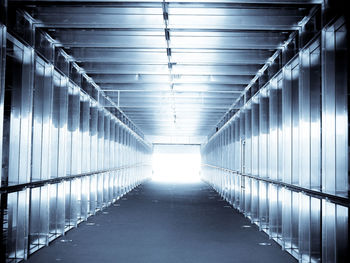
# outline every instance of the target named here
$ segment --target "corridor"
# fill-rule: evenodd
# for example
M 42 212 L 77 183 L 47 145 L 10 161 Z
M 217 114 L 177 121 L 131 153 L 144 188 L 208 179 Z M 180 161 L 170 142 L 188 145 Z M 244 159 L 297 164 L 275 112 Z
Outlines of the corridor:
M 349 110 L 349 37 L 350 15 L 345 0 L 27 0 L 0 0 L 0 263 L 74 262 L 79 263 L 139 262 L 144 263 L 266 262 L 335 263 L 349 262 L 350 169 Z M 187 184 L 173 184 L 174 180 L 191 182 Z
M 241 214 L 236 211 L 213 190 L 206 183 L 186 184 L 157 183 L 149 181 L 130 192 L 111 206 L 80 224 L 78 228 L 70 231 L 64 236 L 56 240 L 49 246 L 32 255 L 27 262 L 34 263 L 60 262 L 65 263 L 81 262 L 88 263 L 102 262 L 135 263 L 199 263 L 219 262 L 223 263 L 266 262 L 297 262 L 290 254 L 281 250 L 279 246 L 266 235 Z

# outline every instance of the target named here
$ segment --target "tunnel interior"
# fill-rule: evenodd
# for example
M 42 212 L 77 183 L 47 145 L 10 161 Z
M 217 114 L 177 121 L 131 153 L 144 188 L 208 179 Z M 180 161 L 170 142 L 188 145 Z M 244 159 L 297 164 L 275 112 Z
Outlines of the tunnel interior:
M 180 199 L 185 203 L 204 208 L 193 213 L 214 213 L 214 204 L 204 204 L 198 196 L 212 200 L 215 193 L 237 217 L 242 216 L 260 230 L 278 247 L 299 262 L 347 262 L 349 245 L 349 93 L 348 12 L 344 1 L 320 0 L 174 0 L 102 1 L 80 0 L 0 0 L 0 158 L 2 163 L 0 191 L 1 212 L 0 216 L 1 262 L 19 262 L 40 254 L 70 231 L 83 232 L 76 228 L 90 220 L 97 220 L 98 215 L 131 197 L 130 206 L 144 203 L 138 194 L 142 192 L 145 200 L 159 200 L 152 193 L 158 193 L 162 205 Z M 164 185 L 158 188 L 148 180 L 152 179 L 187 179 L 193 183 L 183 187 L 186 197 L 180 197 L 183 192 Z M 217 210 L 224 224 L 226 211 Z M 179 213 L 192 213 L 182 207 L 178 205 Z M 174 220 L 182 220 L 178 213 Z

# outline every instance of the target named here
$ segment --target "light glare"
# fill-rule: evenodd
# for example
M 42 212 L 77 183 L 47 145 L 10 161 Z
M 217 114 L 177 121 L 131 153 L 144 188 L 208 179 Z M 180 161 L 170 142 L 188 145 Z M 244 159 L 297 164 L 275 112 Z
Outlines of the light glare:
M 164 151 L 164 146 L 163 149 L 159 151 L 155 150 L 153 154 L 152 163 L 153 161 L 153 173 L 152 180 L 159 182 L 186 183 L 194 183 L 200 181 L 200 166 L 201 160 L 199 151 L 186 151 L 186 146 L 183 151 L 179 151 L 179 146 L 175 152 L 170 146 L 169 151 Z

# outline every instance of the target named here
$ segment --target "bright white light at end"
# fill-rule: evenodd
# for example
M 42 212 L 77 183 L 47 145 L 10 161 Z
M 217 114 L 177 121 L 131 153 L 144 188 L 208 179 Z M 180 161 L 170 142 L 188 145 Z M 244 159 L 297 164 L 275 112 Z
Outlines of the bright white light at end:
M 200 162 L 201 164 L 200 154 L 194 153 L 153 153 L 153 175 L 152 180 L 160 182 L 186 183 L 192 183 L 200 181 Z

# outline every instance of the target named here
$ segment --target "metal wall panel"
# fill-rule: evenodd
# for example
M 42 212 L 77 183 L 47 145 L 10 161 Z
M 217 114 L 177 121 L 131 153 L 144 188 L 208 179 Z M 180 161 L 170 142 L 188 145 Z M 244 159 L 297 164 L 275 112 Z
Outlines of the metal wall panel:
M 214 187 L 220 195 L 227 194 L 221 189 L 232 188 L 240 188 L 240 200 L 236 195 L 236 191 L 230 191 L 231 195 L 223 197 L 278 243 L 301 262 L 343 262 L 347 261 L 348 233 L 348 148 L 347 65 L 346 32 L 343 19 L 339 18 L 327 27 L 307 45 L 270 80 L 217 132 L 202 146 L 203 179 Z M 223 169 L 220 152 L 227 154 L 222 141 L 226 134 L 226 126 L 232 126 L 233 147 L 229 147 L 231 164 L 224 164 L 231 170 Z M 239 163 L 236 159 L 236 155 L 245 157 Z M 229 181 L 223 179 L 228 173 L 232 175 Z M 244 130 L 236 125 L 244 122 Z
M 110 169 L 116 168 L 115 164 L 116 146 L 115 138 L 116 132 L 115 133 L 116 125 L 115 120 L 112 119 L 111 121 L 110 128 L 110 151 L 109 156 L 110 154 L 110 160 L 109 165 Z M 110 200 L 116 199 L 117 195 L 116 186 L 117 186 L 116 181 L 116 172 L 114 171 L 110 173 L 110 181 L 109 186 L 110 184 Z
M 266 182 L 260 181 L 258 183 L 259 194 L 257 200 L 258 198 L 258 220 L 260 229 L 263 229 L 267 231 L 269 224 L 268 201 L 268 185 Z
M 126 167 L 128 163 L 127 158 L 128 156 L 127 151 L 128 133 L 126 129 L 123 129 L 123 148 L 122 157 L 123 163 Z M 123 194 L 126 192 L 127 182 L 127 169 L 124 168 L 126 168 L 125 166 L 122 170 L 122 192 Z
M 288 183 L 292 183 L 292 165 L 291 163 L 292 151 L 292 100 L 291 102 L 292 96 L 292 87 L 291 80 L 292 82 L 291 69 L 290 65 L 283 68 L 283 77 L 282 100 L 282 122 L 283 144 L 283 182 Z
M 117 168 L 118 167 L 121 165 L 121 143 L 120 139 L 121 133 L 121 126 L 117 125 L 116 128 L 116 133 L 115 137 L 116 143 L 116 151 L 117 149 L 116 156 L 116 160 L 115 164 Z M 121 193 L 121 188 L 120 190 L 121 182 L 121 174 L 119 169 L 118 171 L 116 171 L 117 194 L 117 198 L 119 198 Z
M 7 246 L 6 248 L 7 252 L 7 256 L 10 260 L 17 259 L 23 259 L 27 258 L 28 254 L 28 242 L 27 238 L 28 236 L 28 210 L 29 190 L 26 190 L 15 193 L 9 193 L 7 199 L 8 213 L 8 225 L 6 230 L 7 234 Z
M 259 108 L 259 163 L 259 176 L 262 177 L 268 177 L 268 169 L 269 143 L 268 138 L 269 130 L 269 101 L 268 96 L 264 95 L 260 97 Z
M 252 195 L 251 191 L 252 193 L 251 187 L 252 189 L 252 179 L 250 178 L 246 178 L 243 180 L 244 196 L 244 214 L 249 218 L 251 218 L 251 211 Z
M 227 137 L 226 154 L 226 166 L 229 170 L 232 164 L 231 163 L 232 158 L 233 158 L 231 149 L 232 137 L 232 127 L 230 124 L 227 128 Z
M 32 171 L 32 181 L 41 181 L 42 171 L 41 161 L 42 157 L 43 124 L 43 119 L 44 83 L 43 83 L 45 72 L 45 64 L 37 59 L 35 62 L 35 76 L 34 81 L 33 104 L 33 122 L 32 151 L 31 165 Z M 40 188 L 30 190 L 30 215 L 31 219 L 30 226 L 30 232 L 29 237 L 30 249 L 35 249 L 35 247 L 40 245 L 40 235 L 41 231 L 40 220 L 41 215 L 40 202 Z M 47 175 L 47 172 L 44 174 Z
M 321 204 L 320 200 L 303 194 L 300 195 L 299 218 L 300 225 L 299 232 L 299 249 L 300 257 L 302 262 L 311 262 L 315 261 L 317 262 L 321 261 L 321 235 L 320 231 L 321 227 L 321 218 L 320 216 Z
M 292 174 L 291 183 L 297 185 L 299 184 L 299 161 L 301 157 L 299 150 L 299 56 L 298 59 L 293 61 L 291 64 L 291 84 L 292 94 L 291 98 L 292 106 L 291 110 L 292 118 L 292 128 L 291 132 L 292 132 L 291 138 L 292 142 L 292 151 L 291 156 Z
M 251 124 L 252 132 L 252 146 L 251 150 L 252 152 L 251 156 L 252 162 L 252 175 L 256 176 L 260 176 L 259 173 L 259 135 L 260 131 L 259 122 L 259 101 L 253 101 L 251 106 L 252 118 L 252 126 Z M 252 179 L 251 182 L 251 217 L 254 222 L 258 222 L 259 212 L 259 181 Z
M 278 241 L 281 242 L 282 238 L 282 199 L 281 192 L 282 194 L 281 188 L 275 185 L 271 184 L 269 184 L 268 195 L 269 205 L 268 203 L 269 211 L 269 225 L 268 229 L 269 229 L 268 233 L 271 238 L 273 238 Z
M 300 168 L 299 166 L 300 185 L 303 187 L 320 190 L 320 154 L 321 150 L 320 125 L 320 112 L 321 90 L 320 79 L 321 81 L 320 45 L 319 41 L 317 40 L 308 48 L 302 51 L 300 55 L 301 67 L 299 102 L 300 120 L 300 134 L 306 134 L 310 136 L 300 136 Z M 309 171 L 309 174 L 305 175 L 305 171 Z
M 268 107 L 269 115 L 268 142 L 268 177 L 273 180 L 280 181 L 283 179 L 283 167 L 282 158 L 283 154 L 282 149 L 283 140 L 282 133 L 282 86 L 283 80 L 281 74 L 271 81 L 268 87 L 269 109 Z M 280 243 L 282 243 L 282 188 L 276 185 L 268 184 L 268 211 L 269 221 L 268 232 L 270 236 Z
M 223 131 L 223 135 L 222 137 L 223 141 L 222 154 L 222 159 L 223 157 L 222 161 L 223 163 L 222 167 L 227 168 L 227 133 L 228 135 L 227 131 L 227 127 L 225 127 Z M 225 178 L 225 182 L 226 180 L 228 178 Z
M 347 54 L 346 29 L 344 19 L 340 19 L 335 23 L 322 31 L 322 40 L 323 48 L 322 53 L 323 57 L 322 61 L 323 66 L 322 93 L 322 179 L 322 190 L 329 193 L 344 196 L 348 196 L 348 114 L 347 95 L 348 91 L 347 74 Z
M 242 168 L 243 168 L 242 172 L 247 174 L 251 174 L 252 172 L 252 159 L 251 144 L 252 137 L 251 126 L 252 121 L 251 109 L 249 108 L 247 108 L 244 113 L 245 115 L 245 131 L 246 133 L 244 147 L 243 152 L 245 156 L 245 161 Z
M 132 158 L 131 155 L 131 148 L 127 146 L 131 145 L 131 135 L 128 130 L 127 132 L 126 145 L 126 163 L 128 167 L 131 163 Z M 130 178 L 130 177 L 132 173 L 132 169 L 124 169 L 125 173 L 125 192 L 129 191 L 130 183 L 131 183 Z
M 324 199 L 322 202 L 322 260 L 325 262 L 344 262 L 348 257 L 348 218 L 349 212 L 347 207 L 342 206 L 331 203 Z
M 50 149 L 52 102 L 52 72 L 53 68 L 37 57 L 35 59 L 35 67 L 33 102 L 32 147 L 31 166 L 31 181 L 37 181 L 49 179 L 51 170 L 50 164 L 51 154 Z M 30 192 L 30 232 L 29 236 L 30 248 L 30 252 L 32 252 L 43 246 L 48 244 L 49 238 L 49 194 L 48 190 L 49 186 L 43 186 L 43 187 L 32 189 Z
M 98 210 L 103 208 L 135 187 L 149 176 L 151 147 L 135 131 L 135 127 L 119 111 L 121 118 L 111 115 L 116 109 L 109 112 L 67 77 L 57 70 L 51 62 L 40 57 L 34 49 L 25 45 L 5 32 L 5 28 L 1 26 L 0 30 L 1 50 L 0 56 L 1 64 L 0 115 L 2 138 L 1 145 L 2 159 L 1 192 L 1 226 L 0 233 L 3 238 L 0 255 L 1 261 L 17 262 L 64 233 Z M 75 75 L 76 83 L 86 83 L 78 80 L 84 77 L 77 71 Z M 68 65 L 70 61 L 62 61 Z M 3 42 L 5 38 L 6 33 L 6 45 Z M 5 71 L 5 59 L 7 66 Z M 4 52 L 6 46 L 6 57 Z
M 240 169 L 241 160 L 242 156 L 241 151 L 241 146 L 240 129 L 240 118 L 237 118 L 234 123 L 235 131 L 235 152 L 236 154 L 234 156 L 235 164 L 234 169 L 235 171 L 239 171 Z
M 320 191 L 321 189 L 321 131 L 320 133 L 321 127 L 321 68 L 321 51 L 318 40 L 316 40 L 315 44 L 309 48 L 310 52 L 310 72 L 309 70 L 310 78 L 310 124 L 310 137 L 311 135 L 310 144 L 310 188 L 316 190 Z M 304 94 L 299 96 L 304 97 Z
M 70 82 L 68 84 L 68 123 L 67 128 L 68 132 L 67 141 L 67 174 L 70 175 L 79 174 L 81 166 L 81 148 L 80 150 L 81 135 L 79 131 L 80 120 L 80 92 L 77 86 L 76 86 Z M 80 216 L 80 205 L 79 203 L 81 191 L 80 183 L 81 179 L 77 178 L 65 183 L 67 187 L 66 190 L 66 227 L 76 227 Z
M 269 150 L 268 161 L 269 159 L 268 166 L 268 174 L 270 178 L 274 180 L 278 180 L 279 171 L 278 170 L 278 159 L 279 157 L 278 152 L 278 148 L 279 140 L 278 133 L 279 125 L 278 120 L 278 116 L 280 112 L 278 108 L 278 96 L 279 94 L 277 89 L 277 85 L 276 80 L 270 84 L 269 95 L 269 133 L 268 131 L 269 139 Z
M 7 48 L 5 82 L 5 97 L 4 112 L 2 162 L 2 178 L 3 184 L 14 185 L 21 183 L 26 183 L 30 181 L 31 138 L 32 106 L 33 79 L 31 67 L 33 66 L 33 52 L 13 38 L 8 35 Z M 29 190 L 26 190 L 8 195 L 7 209 L 8 211 L 8 223 L 6 231 L 8 232 L 7 249 L 9 258 L 18 258 L 23 259 L 27 257 L 28 251 L 28 241 L 26 237 L 28 236 L 29 212 Z
M 50 164 L 51 171 L 49 177 L 54 178 L 66 176 L 66 147 L 68 108 L 68 93 L 67 80 L 58 73 L 59 72 L 53 71 L 53 94 L 52 117 L 51 135 L 50 144 L 51 149 L 50 154 L 51 159 Z M 50 191 L 50 210 L 49 214 L 50 222 L 49 229 L 50 227 L 50 237 L 54 237 L 63 233 L 65 229 L 65 183 L 63 182 L 55 185 L 49 185 Z
M 269 136 L 268 138 L 269 128 L 269 100 L 266 94 L 262 94 L 259 101 L 259 177 L 269 177 L 268 168 L 268 161 L 269 151 L 268 142 Z M 268 229 L 269 216 L 268 211 L 268 186 L 266 182 L 259 182 L 259 223 L 260 229 Z
M 283 85 L 283 72 L 276 77 L 277 87 L 277 117 L 278 128 L 277 132 L 278 138 L 278 144 L 277 148 L 278 152 L 277 160 L 278 164 L 278 170 L 277 175 L 278 181 L 283 181 L 284 175 L 284 161 L 283 156 L 284 158 L 283 151 L 284 153 L 283 142 L 284 138 L 283 137 L 283 107 L 282 100 L 283 95 L 282 91 Z
M 119 161 L 121 165 L 124 164 L 125 160 L 125 149 L 124 145 L 125 141 L 125 132 L 123 127 L 121 127 L 120 132 L 120 157 Z M 124 191 L 124 170 L 123 168 L 119 171 L 120 193 L 119 195 L 123 195 Z
M 291 208 L 293 204 L 292 201 L 292 192 L 286 189 L 283 189 L 282 192 L 283 199 L 282 204 L 282 238 L 283 242 L 282 245 L 283 249 L 285 249 L 291 251 L 292 247 L 292 212 Z
M 246 162 L 245 160 L 246 156 L 245 152 L 246 134 L 246 129 L 245 120 L 246 116 L 244 112 L 243 112 L 241 113 L 240 114 L 239 122 L 240 130 L 240 162 L 238 165 L 238 169 L 237 171 L 244 173 L 244 167 Z

